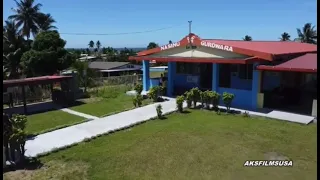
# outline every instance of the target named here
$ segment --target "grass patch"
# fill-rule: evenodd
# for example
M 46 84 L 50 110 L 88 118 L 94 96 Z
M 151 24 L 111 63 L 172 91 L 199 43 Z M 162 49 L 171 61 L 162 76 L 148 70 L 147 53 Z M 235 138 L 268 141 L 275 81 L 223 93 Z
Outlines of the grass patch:
M 160 78 L 162 73 L 163 75 L 164 73 L 164 77 L 167 77 L 167 71 L 164 71 L 160 72 L 162 71 L 158 72 L 159 71 L 151 72 L 150 70 L 149 77 L 152 78 Z
M 60 110 L 53 110 L 55 111 L 50 111 L 42 113 L 39 113 L 27 116 L 27 121 L 26 132 L 29 134 L 35 135 L 40 134 L 64 127 L 70 126 L 76 124 L 83 122 L 87 121 L 86 120 L 85 118 L 74 115 L 64 112 Z
M 112 86 L 105 86 L 101 87 L 93 88 L 88 91 L 90 94 L 92 98 L 89 99 L 97 99 L 94 101 L 86 100 L 82 100 L 82 102 L 87 102 L 86 104 L 70 107 L 72 110 L 95 116 L 102 117 L 129 110 L 134 108 L 133 101 L 134 96 L 131 96 L 124 94 L 128 91 L 132 90 L 134 86 L 130 85 L 116 85 Z M 152 103 L 151 99 L 146 99 L 142 101 L 142 106 L 147 105 Z
M 317 140 L 316 136 L 317 130 L 315 124 L 306 125 L 274 120 L 267 120 L 263 118 L 247 118 L 237 115 L 218 115 L 214 112 L 197 110 L 191 110 L 188 114 L 175 113 L 167 116 L 167 120 L 154 120 L 129 129 L 95 139 L 61 151 L 39 158 L 45 165 L 59 161 L 59 164 L 84 162 L 88 167 L 86 177 L 72 176 L 72 167 L 66 166 L 63 170 L 47 169 L 41 178 L 46 179 L 64 172 L 71 175 L 64 175 L 70 179 L 93 179 L 97 180 L 116 179 L 220 179 L 244 179 L 275 180 L 290 179 L 294 180 L 309 179 L 316 179 L 317 171 L 317 151 L 316 146 Z M 293 160 L 293 167 L 270 167 L 248 168 L 243 167 L 244 160 L 259 160 L 270 159 L 275 154 L 279 154 Z
M 7 180 L 16 180 L 20 179 L 29 180 L 43 180 L 44 176 L 47 179 L 77 179 L 86 180 L 87 178 L 87 172 L 88 166 L 83 162 L 67 162 L 55 161 L 51 161 L 39 169 L 33 170 L 27 170 L 29 169 L 13 171 L 3 174 L 3 178 Z
M 72 110 L 99 117 L 109 115 L 127 110 L 134 108 L 133 101 L 132 102 L 133 96 L 129 96 L 123 93 L 114 98 L 105 98 L 99 101 L 94 102 L 80 105 L 78 106 L 70 107 Z M 143 99 L 143 106 L 151 103 L 153 102 L 149 99 L 145 99 L 144 101 Z

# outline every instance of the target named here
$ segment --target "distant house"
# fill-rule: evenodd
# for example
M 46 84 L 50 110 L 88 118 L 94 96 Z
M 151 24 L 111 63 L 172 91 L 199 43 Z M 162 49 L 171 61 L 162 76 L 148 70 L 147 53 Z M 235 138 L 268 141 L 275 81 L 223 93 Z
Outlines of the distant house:
M 141 68 L 142 70 L 142 66 L 138 65 L 135 65 L 128 62 L 109 62 L 99 61 L 89 62 L 89 68 L 94 69 L 100 72 L 103 77 L 114 76 L 118 76 L 126 74 L 132 74 L 137 73 L 135 74 L 140 74 L 142 73 Z
M 101 59 L 95 56 L 84 56 L 80 58 L 77 60 L 82 61 L 94 61 L 99 59 Z

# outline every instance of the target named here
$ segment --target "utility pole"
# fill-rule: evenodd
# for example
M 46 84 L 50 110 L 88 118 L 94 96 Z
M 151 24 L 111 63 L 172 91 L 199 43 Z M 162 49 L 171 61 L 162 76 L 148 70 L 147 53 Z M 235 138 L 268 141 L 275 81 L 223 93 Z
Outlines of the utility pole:
M 191 30 L 192 21 L 188 21 L 189 25 L 189 35 L 192 31 Z
M 195 49 L 197 47 L 193 46 L 191 37 L 192 29 L 191 30 L 192 26 L 192 21 L 188 21 L 189 25 L 189 45 L 188 49 L 191 48 L 191 49 Z

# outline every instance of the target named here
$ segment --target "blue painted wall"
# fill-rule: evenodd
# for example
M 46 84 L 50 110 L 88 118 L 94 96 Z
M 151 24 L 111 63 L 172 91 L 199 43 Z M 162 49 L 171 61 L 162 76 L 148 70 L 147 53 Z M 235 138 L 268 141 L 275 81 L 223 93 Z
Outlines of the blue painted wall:
M 251 90 L 252 88 L 252 80 L 241 79 L 237 76 L 232 76 L 232 73 L 231 75 L 231 86 L 230 88 L 238 89 L 247 90 Z
M 199 87 L 200 83 L 200 76 L 184 74 L 175 74 L 174 81 L 174 86 L 176 87 L 180 87 L 187 88 L 187 89 L 195 87 Z M 197 82 L 195 83 L 191 82 L 187 82 L 187 77 L 190 76 L 195 76 L 193 77 L 197 78 Z
M 235 89 L 227 88 L 221 88 L 221 86 L 218 90 L 218 93 L 221 94 L 220 105 L 225 106 L 222 100 L 222 96 L 223 92 L 226 92 L 231 93 L 235 95 L 235 97 L 231 105 L 231 107 L 240 108 L 251 109 L 252 105 L 252 92 L 248 90 Z
M 263 83 L 262 90 L 273 90 L 275 88 L 280 86 L 280 80 L 281 82 L 280 73 L 266 72 L 264 72 L 264 74 L 262 82 Z
M 154 87 L 155 86 L 159 86 L 160 80 L 160 78 L 150 78 L 150 88 Z
M 150 79 L 149 72 L 149 61 L 145 60 L 143 60 L 142 64 L 143 62 L 143 89 L 144 91 L 148 91 L 149 90 L 150 82 L 149 77 Z

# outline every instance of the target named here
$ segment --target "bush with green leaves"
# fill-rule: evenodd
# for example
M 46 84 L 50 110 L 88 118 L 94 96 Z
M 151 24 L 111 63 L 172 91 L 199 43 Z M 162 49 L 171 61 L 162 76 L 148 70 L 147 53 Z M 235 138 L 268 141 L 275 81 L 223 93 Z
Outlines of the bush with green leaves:
M 179 112 L 183 112 L 183 103 L 185 99 L 184 96 L 177 96 L 176 99 L 176 103 L 178 111 Z
M 212 105 L 215 110 L 219 109 L 218 108 L 219 103 L 220 99 L 220 96 L 222 96 L 218 93 L 214 91 L 212 91 L 212 94 L 210 98 L 212 100 L 210 100 Z
M 160 87 L 159 86 L 155 86 L 151 88 L 150 89 L 148 93 L 149 98 L 150 98 L 154 101 L 152 102 L 157 102 L 159 97 L 160 89 Z
M 227 109 L 227 112 L 229 112 L 231 107 L 232 102 L 235 96 L 235 95 L 230 93 L 224 92 L 222 98 L 225 105 Z
M 135 107 L 141 107 L 142 106 L 143 96 L 141 94 L 137 94 L 133 99 L 133 103 Z
M 162 109 L 162 105 L 160 104 L 156 106 L 157 117 L 160 119 L 163 117 L 162 112 L 163 114 Z
M 141 94 L 143 90 L 143 85 L 139 83 L 135 85 L 134 90 L 138 93 L 136 94 Z
M 192 96 L 191 92 L 186 91 L 184 94 L 186 102 L 187 102 L 187 107 L 190 108 L 191 108 L 192 104 Z
M 23 163 L 25 158 L 25 145 L 27 137 L 27 135 L 25 131 L 27 121 L 27 117 L 24 115 L 13 115 L 10 119 L 8 115 L 3 114 L 3 124 L 5 128 L 3 132 L 3 141 L 6 153 L 6 159 L 9 160 L 17 162 L 19 160 L 18 164 L 19 163 Z M 19 158 L 20 159 L 15 159 L 18 157 L 16 157 L 14 152 L 18 152 Z
M 194 108 L 196 108 L 197 104 L 196 106 L 197 102 L 198 102 L 202 99 L 200 97 L 200 93 L 201 91 L 197 88 L 193 88 L 189 91 L 191 94 Z

